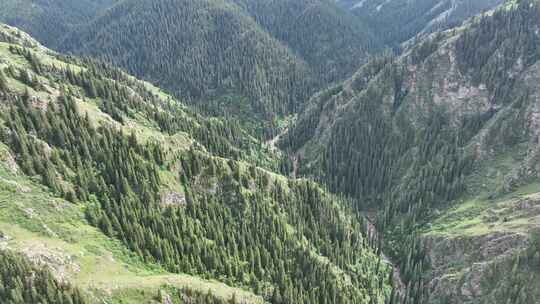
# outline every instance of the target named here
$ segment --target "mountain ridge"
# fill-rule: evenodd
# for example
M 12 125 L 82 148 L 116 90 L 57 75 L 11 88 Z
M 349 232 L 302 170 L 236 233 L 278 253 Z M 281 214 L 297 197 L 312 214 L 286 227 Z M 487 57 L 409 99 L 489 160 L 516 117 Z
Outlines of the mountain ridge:
M 336 2 L 346 8 L 351 10 L 360 20 L 366 20 L 379 35 L 383 36 L 386 43 L 396 47 L 403 43 L 412 41 L 418 36 L 424 36 L 434 32 L 451 28 L 458 26 L 464 21 L 470 18 L 495 8 L 504 3 L 504 0 L 471 1 L 467 0 L 416 0 L 412 1 L 392 0 L 364 0 L 358 1 L 352 0 L 337 0 Z

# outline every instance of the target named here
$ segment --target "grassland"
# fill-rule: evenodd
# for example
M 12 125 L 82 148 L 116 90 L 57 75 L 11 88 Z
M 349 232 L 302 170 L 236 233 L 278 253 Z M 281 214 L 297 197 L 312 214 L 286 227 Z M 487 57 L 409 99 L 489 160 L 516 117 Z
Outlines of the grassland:
M 508 232 L 526 234 L 533 229 L 540 226 L 540 180 L 527 180 L 519 186 L 507 190 L 506 179 L 525 159 L 527 148 L 526 144 L 518 144 L 510 150 L 499 153 L 494 157 L 486 160 L 478 165 L 467 181 L 468 190 L 466 195 L 452 203 L 451 207 L 440 212 L 425 230 L 425 234 L 453 237 L 469 237 L 480 236 L 498 232 Z
M 485 197 L 476 197 L 461 201 L 454 207 L 446 211 L 432 223 L 428 230 L 428 234 L 435 234 L 451 236 L 477 236 L 484 235 L 496 232 L 505 232 L 526 233 L 532 229 L 540 226 L 540 183 L 534 183 L 523 187 L 501 198 L 493 199 Z

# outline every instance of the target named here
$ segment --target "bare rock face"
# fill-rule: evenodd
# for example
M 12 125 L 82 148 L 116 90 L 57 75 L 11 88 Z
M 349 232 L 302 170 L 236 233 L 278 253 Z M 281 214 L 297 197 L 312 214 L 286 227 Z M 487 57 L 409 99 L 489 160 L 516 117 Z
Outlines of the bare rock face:
M 514 206 L 514 210 L 512 211 L 525 213 L 530 217 L 534 217 L 540 215 L 540 200 L 538 199 L 533 198 L 529 196 L 521 200 Z
M 185 206 L 186 202 L 185 196 L 183 193 L 171 191 L 162 196 L 162 205 L 165 206 L 173 206 L 180 207 Z
M 433 266 L 437 269 L 446 270 L 456 266 L 452 266 L 457 262 L 469 263 L 470 264 L 493 259 L 503 255 L 507 255 L 512 253 L 517 250 L 523 249 L 526 245 L 526 235 L 514 233 L 505 233 L 500 232 L 483 236 L 455 238 L 439 237 L 431 237 L 427 238 L 428 244 L 428 248 L 430 248 L 430 257 Z
M 52 248 L 44 244 L 33 244 L 32 246 L 22 249 L 22 253 L 27 256 L 30 260 L 39 265 L 43 265 L 49 267 L 53 270 L 52 272 L 58 280 L 65 281 L 69 281 L 72 274 L 80 272 L 80 266 L 75 261 L 74 257 L 67 254 L 60 248 Z
M 433 269 L 430 285 L 432 297 L 439 299 L 447 299 L 448 303 L 457 304 L 480 299 L 483 295 L 481 284 L 491 264 L 496 263 L 526 248 L 527 244 L 527 235 L 515 233 L 504 233 L 501 232 L 482 236 L 454 238 L 442 237 L 427 237 L 429 253 Z
M 35 48 L 45 50 L 45 48 L 29 35 L 26 33 L 16 28 L 9 26 L 5 24 L 0 24 L 0 40 L 21 45 L 28 48 Z
M 480 287 L 481 282 L 485 271 L 488 266 L 488 262 L 484 262 L 480 263 L 474 263 L 468 270 L 463 277 L 464 279 L 463 283 L 460 287 L 459 292 L 462 298 L 469 300 L 473 300 L 482 296 L 482 291 Z
M 0 148 L 0 163 L 2 163 L 12 174 L 16 174 L 19 172 L 19 168 L 13 156 L 9 152 L 2 148 Z
M 169 294 L 162 290 L 159 290 L 159 303 L 164 304 L 172 304 L 174 303 L 171 296 Z
M 498 257 L 505 256 L 509 255 L 517 251 L 526 247 L 526 236 L 521 234 L 513 233 L 505 233 L 501 234 L 490 235 L 483 239 L 480 248 L 480 254 L 479 258 L 485 260 L 490 260 Z

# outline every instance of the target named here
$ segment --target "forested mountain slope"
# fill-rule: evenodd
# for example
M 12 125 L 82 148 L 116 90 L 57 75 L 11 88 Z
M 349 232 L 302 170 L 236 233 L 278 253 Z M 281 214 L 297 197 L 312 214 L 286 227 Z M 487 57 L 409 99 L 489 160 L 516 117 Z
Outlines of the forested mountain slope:
M 106 9 L 118 1 L 116 0 L 79 0 L 75 1 L 53 0 L 3 0 L 0 4 L 0 22 L 15 26 L 31 34 L 43 43 L 49 46 L 53 46 L 60 41 L 62 37 L 79 25 L 85 24 L 97 16 Z
M 142 0 L 127 0 L 108 11 L 105 15 L 78 31 L 73 32 L 61 45 L 62 50 L 93 56 L 120 65 L 135 74 L 160 85 L 176 95 L 194 101 L 206 102 L 210 99 L 231 95 L 236 99 L 246 99 L 251 113 L 261 114 L 264 119 L 271 119 L 274 114 L 286 114 L 294 111 L 313 90 L 315 81 L 306 62 L 267 33 L 237 5 L 225 0 L 209 0 L 197 1 L 175 0 L 158 1 Z
M 178 96 L 207 107 L 228 110 L 245 120 L 256 113 L 258 120 L 272 122 L 274 118 L 297 112 L 311 94 L 333 82 L 349 77 L 366 59 L 369 53 L 382 47 L 376 38 L 347 11 L 326 0 L 278 1 L 238 0 L 212 0 L 196 1 L 174 0 L 161 1 L 137 0 L 126 0 L 93 22 L 73 32 L 57 47 L 63 51 L 93 56 L 114 63 L 141 77 L 159 85 Z
M 68 303 L 80 304 L 85 303 L 84 297 L 79 290 L 64 282 L 60 282 L 54 278 L 50 271 L 46 268 L 40 268 L 33 265 L 26 259 L 8 251 L 0 251 L 0 279 L 1 284 L 0 297 L 4 303 Z
M 349 77 L 354 72 L 366 61 L 367 56 L 383 47 L 377 37 L 372 34 L 369 28 L 349 12 L 341 8 L 331 1 L 325 0 L 279 0 L 275 1 L 253 0 L 234 0 L 252 16 L 260 26 L 285 45 L 291 49 L 308 63 L 315 77 L 321 81 L 323 85 Z
M 48 289 L 27 295 L 5 280 L 14 297 L 46 297 L 62 290 L 74 301 L 96 303 L 105 301 L 143 303 L 147 302 L 180 303 L 195 301 L 199 303 L 316 303 L 383 303 L 391 297 L 390 270 L 372 248 L 376 245 L 363 235 L 366 224 L 349 211 L 350 201 L 330 194 L 311 181 L 289 179 L 276 173 L 280 161 L 272 152 L 233 123 L 201 116 L 156 88 L 105 64 L 58 55 L 46 49 L 17 29 L 2 25 L 0 29 L 0 92 L 1 119 L 0 140 L 0 247 L 28 258 L 31 262 L 20 260 L 16 276 L 28 277 L 44 264 L 53 269 L 54 279 L 44 274 Z M 74 287 L 55 287 L 61 279 L 71 282 Z
M 196 103 L 213 115 L 235 116 L 260 135 L 276 128 L 280 118 L 301 109 L 305 100 L 315 91 L 348 77 L 373 54 L 388 46 L 393 47 L 420 34 L 429 33 L 437 29 L 451 27 L 471 16 L 500 4 L 503 0 L 463 1 L 446 0 L 390 1 L 369 0 L 357 2 L 322 0 L 278 0 L 272 1 L 250 0 L 215 0 L 193 1 L 178 0 L 156 1 L 139 0 L 61 1 L 33 2 L 29 0 L 8 0 L 1 3 L 0 20 L 27 30 L 39 38 L 49 47 L 101 59 L 122 67 L 134 74 L 159 85 L 175 95 Z
M 397 46 L 401 43 L 420 35 L 428 34 L 438 30 L 443 30 L 460 25 L 465 20 L 476 15 L 494 8 L 504 2 L 504 0 L 383 0 L 337 0 L 338 4 L 351 10 L 357 17 L 362 22 L 371 26 L 371 30 L 379 36 L 386 45 Z
M 433 303 L 538 303 L 539 287 L 528 283 L 538 279 L 538 242 L 535 232 L 540 226 L 538 214 L 538 112 L 540 88 L 540 8 L 537 1 L 509 2 L 495 13 L 477 19 L 461 28 L 432 35 L 398 58 L 381 56 L 363 67 L 349 81 L 312 97 L 306 112 L 302 114 L 282 142 L 282 147 L 290 150 L 300 167 L 299 173 L 321 179 L 334 191 L 348 193 L 359 199 L 358 210 L 379 210 L 377 225 L 384 233 L 385 252 L 395 258 L 416 302 Z

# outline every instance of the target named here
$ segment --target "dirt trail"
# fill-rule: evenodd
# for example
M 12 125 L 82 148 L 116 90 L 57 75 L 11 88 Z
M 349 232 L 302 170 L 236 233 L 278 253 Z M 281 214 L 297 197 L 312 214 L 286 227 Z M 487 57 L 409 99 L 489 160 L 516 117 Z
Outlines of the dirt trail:
M 297 178 L 297 174 L 299 167 L 299 157 L 296 155 L 294 155 L 292 159 L 293 161 L 293 167 L 292 178 Z
M 281 150 L 277 147 L 277 144 L 282 137 L 282 136 L 286 134 L 289 128 L 285 128 L 278 134 L 273 138 L 267 141 L 266 143 L 269 147 L 272 152 L 276 152 Z M 299 158 L 297 154 L 291 156 L 293 164 L 292 178 L 296 178 L 299 167 Z
M 288 128 L 285 128 L 273 138 L 267 141 L 266 144 L 269 145 L 271 151 L 276 152 L 274 151 L 279 151 L 279 149 L 276 145 L 284 134 L 286 134 L 288 130 Z

